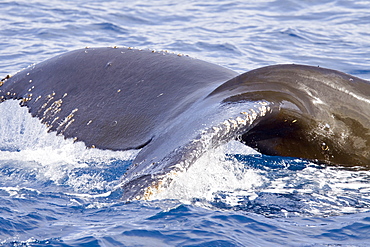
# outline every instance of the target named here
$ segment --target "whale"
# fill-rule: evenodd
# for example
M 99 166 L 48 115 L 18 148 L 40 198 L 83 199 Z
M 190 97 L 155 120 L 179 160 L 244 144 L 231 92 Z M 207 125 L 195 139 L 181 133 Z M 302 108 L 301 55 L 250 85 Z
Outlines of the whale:
M 76 49 L 30 66 L 0 81 L 0 102 L 17 99 L 21 107 L 27 107 L 30 114 L 47 127 L 49 131 L 83 143 L 89 148 L 116 150 L 140 149 L 129 170 L 122 176 L 123 201 L 150 199 L 152 195 L 168 187 L 180 172 L 184 172 L 207 151 L 234 140 L 239 141 L 263 154 L 307 159 L 321 164 L 370 168 L 370 82 L 345 73 L 316 66 L 289 64 L 273 65 L 255 69 L 241 74 L 227 68 L 184 55 L 162 51 L 112 47 Z

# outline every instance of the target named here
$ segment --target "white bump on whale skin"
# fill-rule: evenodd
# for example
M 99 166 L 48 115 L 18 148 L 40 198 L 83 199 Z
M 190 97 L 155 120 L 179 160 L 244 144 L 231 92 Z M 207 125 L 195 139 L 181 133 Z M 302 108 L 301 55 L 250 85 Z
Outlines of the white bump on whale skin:
M 244 119 L 238 116 L 235 120 L 237 121 L 237 123 L 242 125 L 246 125 L 247 122 L 246 119 Z
M 35 100 L 34 102 L 36 102 L 40 99 L 41 99 L 42 96 L 38 96 Z
M 52 126 L 58 119 L 59 121 L 59 117 L 55 117 L 51 123 Z
M 65 132 L 68 127 L 76 120 L 74 119 L 73 118 L 76 111 L 77 113 L 78 109 L 79 108 L 75 108 L 75 109 L 71 111 L 71 112 L 68 116 L 64 118 L 62 122 L 61 122 L 57 128 L 57 131 L 61 133 Z

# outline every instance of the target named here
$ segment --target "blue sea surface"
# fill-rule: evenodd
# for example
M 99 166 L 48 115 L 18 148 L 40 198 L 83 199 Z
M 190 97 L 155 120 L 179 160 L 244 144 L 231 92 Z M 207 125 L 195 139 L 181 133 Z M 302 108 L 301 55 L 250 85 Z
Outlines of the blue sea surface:
M 206 153 L 185 173 L 180 175 L 168 189 L 159 193 L 152 201 L 136 201 L 125 204 L 120 199 L 123 192 L 120 186 L 121 178 L 134 159 L 137 151 L 118 152 L 88 149 L 84 145 L 51 133 L 14 101 L 0 103 L 0 245 L 7 246 L 370 246 L 370 171 L 354 165 L 352 169 L 317 165 L 303 159 L 265 156 L 236 144 L 224 146 Z M 0 76 L 4 77 L 30 65 L 72 50 L 87 47 L 106 47 L 119 46 L 161 50 L 184 54 L 229 68 L 241 73 L 263 66 L 284 63 L 304 64 L 335 69 L 370 80 L 370 1 L 295 0 L 227 1 L 178 1 L 168 0 L 148 1 L 20 0 L 16 1 L 2 0 L 0 4 Z

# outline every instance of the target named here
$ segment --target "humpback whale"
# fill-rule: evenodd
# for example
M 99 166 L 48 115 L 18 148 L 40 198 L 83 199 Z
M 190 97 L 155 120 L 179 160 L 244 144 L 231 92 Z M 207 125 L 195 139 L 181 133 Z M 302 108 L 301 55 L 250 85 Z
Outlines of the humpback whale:
M 84 142 L 86 147 L 115 150 L 141 149 L 130 168 L 122 177 L 123 200 L 149 199 L 152 194 L 167 187 L 179 172 L 185 171 L 205 152 L 231 140 L 238 140 L 264 154 L 305 158 L 317 162 L 350 166 L 370 167 L 370 85 L 368 81 L 337 71 L 313 66 L 289 64 L 268 66 L 240 74 L 220 66 L 179 54 L 165 52 L 112 47 L 108 48 L 87 48 L 68 52 L 22 70 L 14 75 L 5 77 L 0 83 L 0 102 L 7 100 L 19 100 L 20 105 L 28 108 L 33 117 L 37 117 L 49 130 L 65 137 Z

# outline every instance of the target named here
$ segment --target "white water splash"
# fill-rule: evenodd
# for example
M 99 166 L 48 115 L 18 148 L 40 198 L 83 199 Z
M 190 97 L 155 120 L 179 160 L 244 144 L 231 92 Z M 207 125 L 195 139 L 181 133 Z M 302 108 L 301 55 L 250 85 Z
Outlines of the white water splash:
M 333 167 L 319 168 L 313 166 L 295 170 L 284 169 L 284 163 L 290 163 L 289 159 L 272 161 L 265 157 L 257 156 L 256 160 L 262 165 L 271 162 L 278 162 L 281 168 L 268 168 L 264 169 L 252 168 L 248 163 L 234 159 L 226 158 L 226 154 L 259 155 L 255 151 L 236 141 L 233 141 L 216 149 L 208 151 L 185 172 L 179 173 L 169 187 L 157 194 L 153 195 L 152 199 L 178 199 L 181 203 L 194 204 L 207 208 L 219 202 L 227 208 L 237 208 L 271 216 L 313 215 L 320 216 L 336 215 L 368 211 L 370 207 L 370 171 L 341 169 Z M 10 100 L 0 104 L 0 167 L 2 172 L 1 177 L 3 184 L 8 180 L 17 183 L 4 185 L 1 189 L 11 195 L 23 196 L 23 189 L 17 185 L 27 186 L 26 192 L 35 190 L 42 191 L 49 189 L 36 184 L 51 181 L 56 185 L 62 185 L 65 192 L 76 193 L 82 197 L 97 195 L 94 191 L 99 190 L 98 194 L 105 195 L 111 191 L 105 189 L 119 186 L 120 178 L 108 182 L 104 174 L 111 165 L 110 160 L 132 160 L 138 151 L 121 152 L 107 151 L 95 149 L 87 149 L 82 142 L 73 143 L 73 141 L 47 132 L 47 128 L 36 118 L 32 118 L 25 107 L 19 107 L 18 102 Z M 19 170 L 10 175 L 6 174 L 9 166 L 11 170 Z M 65 190 L 65 185 L 73 191 Z M 305 162 L 298 159 L 294 162 Z M 30 176 L 30 182 L 26 183 Z
M 315 216 L 328 216 L 352 213 L 367 212 L 370 207 L 370 186 L 368 182 L 370 177 L 370 171 L 360 170 L 350 170 L 338 167 L 321 167 L 303 160 L 298 159 L 272 158 L 264 157 L 239 142 L 233 141 L 214 150 L 208 151 L 185 172 L 177 174 L 170 186 L 165 190 L 153 195 L 152 200 L 161 199 L 177 199 L 182 203 L 195 205 L 208 208 L 217 205 L 222 208 L 243 210 L 276 217 L 300 216 L 304 215 Z M 249 161 L 239 161 L 235 159 L 226 158 L 226 154 L 237 154 L 252 155 L 251 160 L 259 165 L 262 169 L 252 167 Z M 289 169 L 298 164 L 299 169 Z
M 115 158 L 119 158 L 124 160 L 131 159 L 137 154 L 138 150 L 134 150 L 125 152 L 119 152 L 107 150 L 89 149 L 81 142 L 74 143 L 72 139 L 66 139 L 62 136 L 57 136 L 55 132 L 48 133 L 45 125 L 41 124 L 37 118 L 31 117 L 26 107 L 20 107 L 18 101 L 13 100 L 9 100 L 0 104 L 0 136 L 0 159 L 16 157 L 17 160 L 23 157 L 27 160 L 35 161 L 44 164 L 50 164 L 60 161 L 64 161 L 68 163 L 77 163 L 82 160 L 87 160 L 92 158 L 99 159 L 106 159 L 111 157 Z
M 252 169 L 245 169 L 245 165 L 234 160 L 226 160 L 225 153 L 234 153 L 253 154 L 257 153 L 253 149 L 249 148 L 237 141 L 233 141 L 216 149 L 210 150 L 195 162 L 186 172 L 180 173 L 166 190 L 154 195 L 151 199 L 178 199 L 184 203 L 191 203 L 195 198 L 213 202 L 217 194 L 221 192 L 231 192 L 238 191 L 238 193 L 227 197 L 227 203 L 230 205 L 237 205 L 239 195 L 248 196 L 255 196 L 253 188 L 261 185 L 261 177 Z
M 111 160 L 119 160 L 123 161 L 132 160 L 138 152 L 137 150 L 127 151 L 116 151 L 93 149 L 89 149 L 81 142 L 75 142 L 71 139 L 66 139 L 62 136 L 57 136 L 55 132 L 48 133 L 45 125 L 41 124 L 37 118 L 31 117 L 26 107 L 20 107 L 18 101 L 11 100 L 0 103 L 0 164 L 5 164 L 10 162 L 18 167 L 13 169 L 22 169 L 29 173 L 35 174 L 38 180 L 51 180 L 58 184 L 62 182 L 66 185 L 73 187 L 79 191 L 88 191 L 92 189 L 101 189 L 107 184 L 99 174 L 76 174 L 76 169 L 80 168 L 82 169 L 87 168 L 92 164 L 102 166 L 102 170 Z

